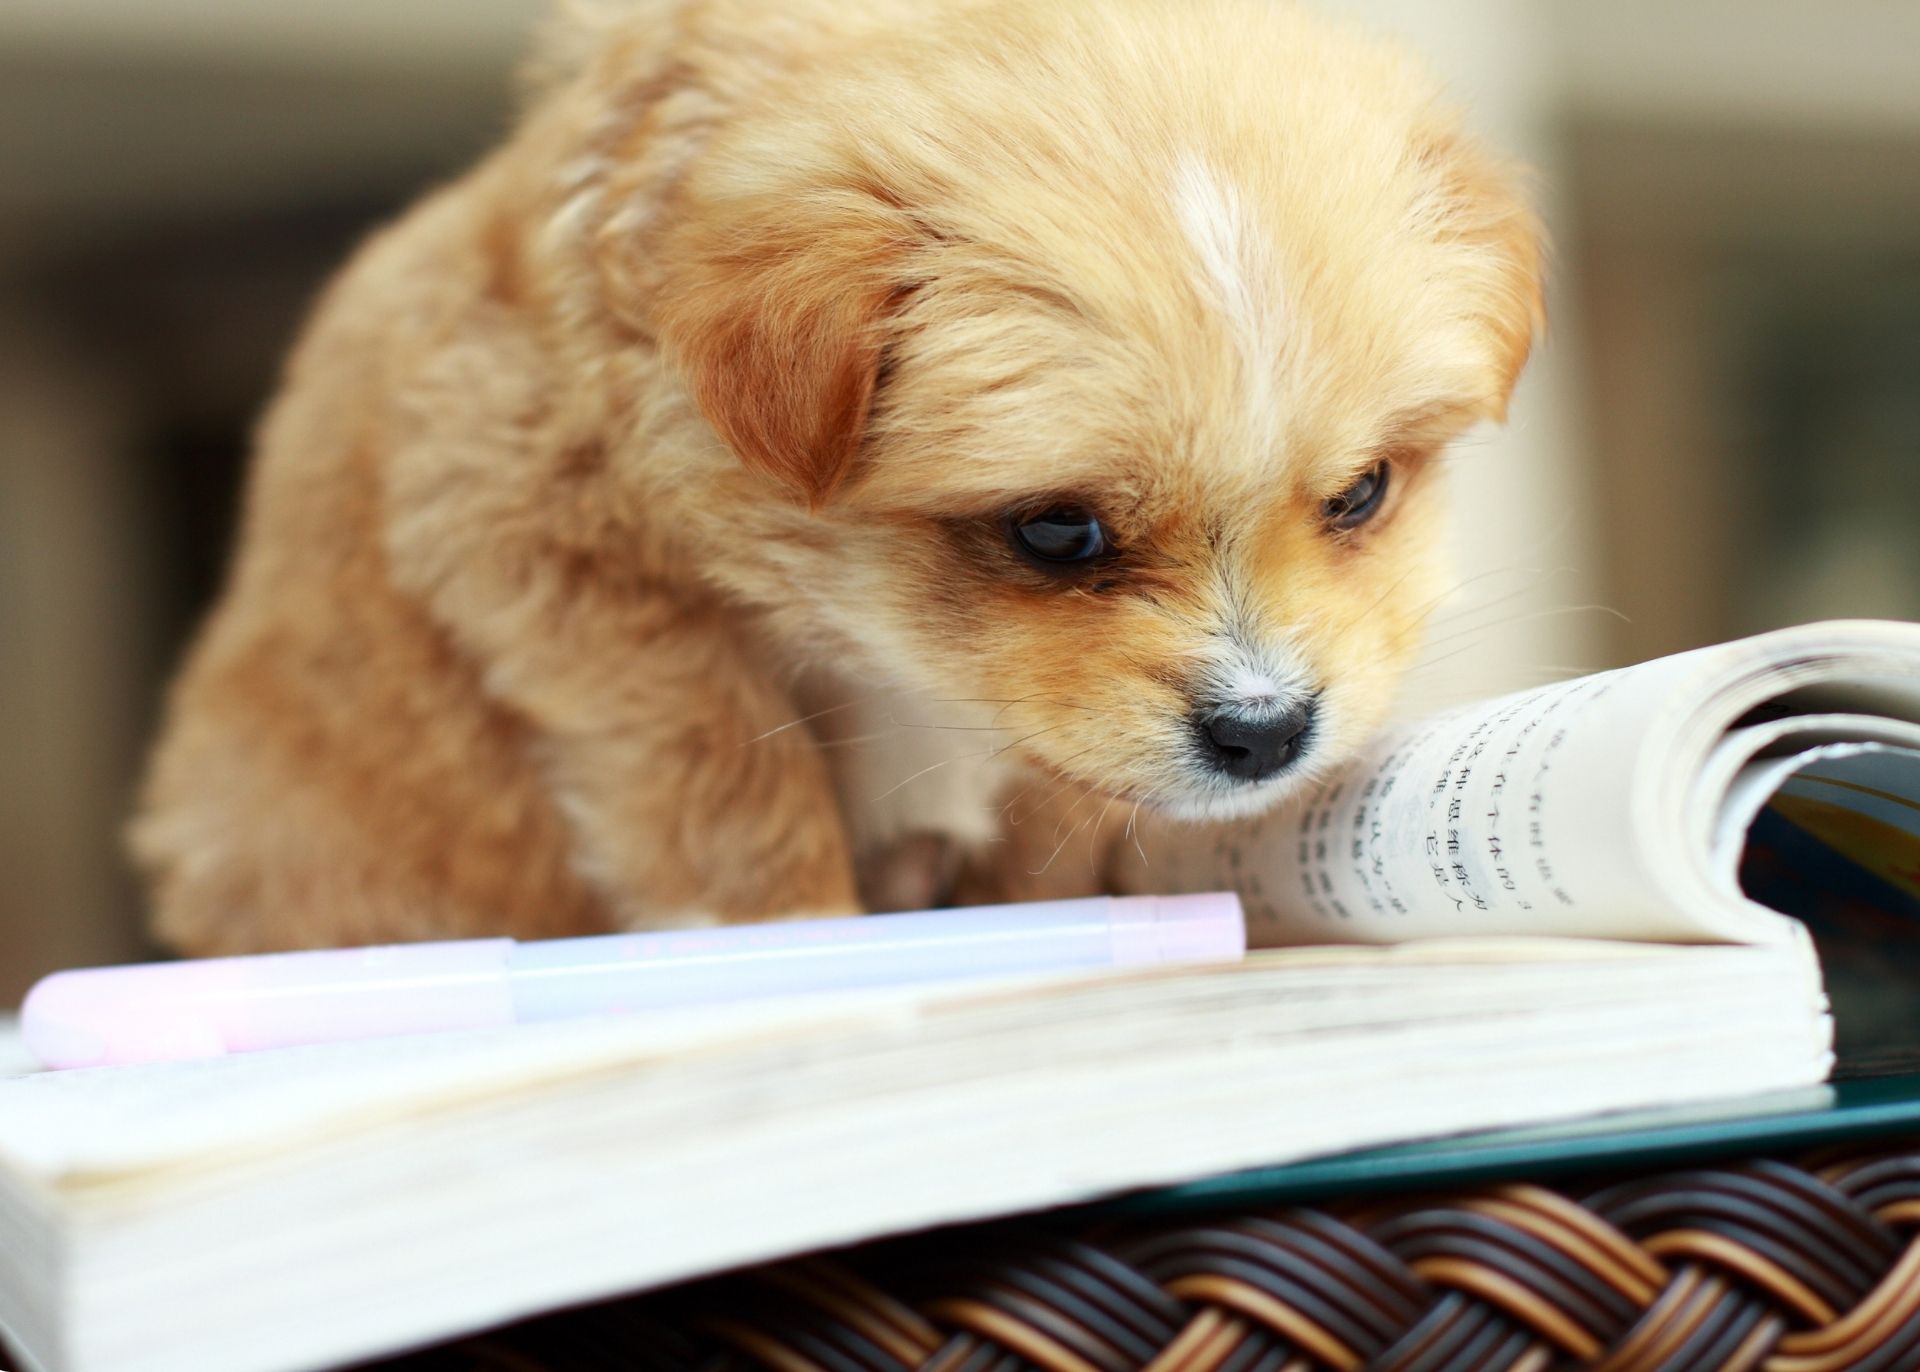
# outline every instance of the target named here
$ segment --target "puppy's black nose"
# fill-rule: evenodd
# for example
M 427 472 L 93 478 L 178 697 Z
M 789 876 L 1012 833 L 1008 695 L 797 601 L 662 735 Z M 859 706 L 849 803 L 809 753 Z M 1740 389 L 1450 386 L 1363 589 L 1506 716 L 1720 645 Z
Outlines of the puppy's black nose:
M 1195 721 L 1204 753 L 1220 771 L 1239 780 L 1260 781 L 1277 774 L 1298 756 L 1312 721 L 1312 705 L 1309 700 L 1278 711 L 1227 707 L 1197 716 Z

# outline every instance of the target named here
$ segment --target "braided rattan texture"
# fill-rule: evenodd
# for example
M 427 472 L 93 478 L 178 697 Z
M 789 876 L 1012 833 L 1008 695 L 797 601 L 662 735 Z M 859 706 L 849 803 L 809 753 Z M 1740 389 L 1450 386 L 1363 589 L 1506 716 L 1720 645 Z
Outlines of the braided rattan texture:
M 1028 1372 L 1546 1372 L 1572 1368 L 1627 1372 L 1920 1372 L 1920 1142 L 1900 1147 L 1696 1168 L 1564 1188 L 1522 1184 L 1139 1224 L 990 1225 L 811 1258 L 553 1317 L 390 1365 L 389 1372 L 626 1372 Z

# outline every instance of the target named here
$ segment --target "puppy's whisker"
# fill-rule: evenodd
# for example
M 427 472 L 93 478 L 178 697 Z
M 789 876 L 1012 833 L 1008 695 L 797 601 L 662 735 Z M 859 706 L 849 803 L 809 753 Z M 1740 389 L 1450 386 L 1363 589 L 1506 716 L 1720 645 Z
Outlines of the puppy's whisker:
M 996 759 L 1012 749 L 1065 727 L 1063 724 L 1056 724 L 1043 729 L 1032 732 L 1010 742 L 993 751 L 989 756 Z
M 1053 837 L 1057 838 L 1067 823 L 1080 808 L 1084 804 L 1092 797 L 1093 793 L 1083 788 L 1080 795 L 1057 822 Z
M 1489 570 L 1457 581 L 1419 606 L 1413 611 L 1408 625 L 1390 640 L 1390 647 L 1396 649 L 1405 644 L 1408 639 L 1427 630 L 1436 613 L 1443 610 L 1450 599 L 1466 588 L 1494 576 L 1524 571 L 1518 567 L 1504 567 Z M 1523 594 L 1526 587 L 1513 594 Z
M 1544 569 L 1517 564 L 1508 564 L 1459 579 L 1443 591 L 1429 600 L 1416 612 L 1416 616 L 1423 619 L 1437 612 L 1452 613 L 1453 609 L 1448 603 L 1466 589 L 1497 577 L 1510 576 L 1528 576 L 1530 580 L 1511 594 L 1523 594 L 1543 577 L 1552 573 Z M 1508 597 L 1503 597 L 1498 600 L 1470 605 L 1461 605 L 1459 613 L 1474 612 L 1491 604 L 1496 604 Z
M 1022 788 L 997 809 L 996 814 L 997 819 L 1010 825 L 1013 824 L 1009 816 L 1009 811 L 1030 793 L 1035 785 L 1031 783 L 1027 786 Z
M 1513 616 L 1505 620 L 1478 626 L 1464 633 L 1466 641 L 1460 642 L 1461 635 L 1451 635 L 1437 642 L 1441 645 L 1452 642 L 1454 646 L 1434 657 L 1423 656 L 1410 667 L 1405 680 L 1408 685 L 1419 685 L 1421 675 L 1453 659 L 1482 648 L 1492 633 L 1507 626 L 1550 617 L 1558 614 L 1577 613 L 1597 610 L 1619 615 L 1618 611 L 1605 606 L 1569 606 L 1530 614 Z M 1535 670 L 1559 673 L 1562 678 L 1589 674 L 1593 668 L 1542 668 Z M 1430 643 L 1425 651 L 1430 651 L 1436 645 Z
M 1065 787 L 1074 783 L 1077 779 L 1067 774 L 1031 807 L 1024 817 L 1007 816 L 1010 825 L 1017 826 L 1044 808 Z M 1093 751 L 1096 745 L 1090 745 L 1055 764 L 1055 770 L 1063 770 L 1066 766 Z M 1028 794 L 1034 788 L 1028 787 Z M 1007 808 L 1011 810 L 1011 801 Z
M 1090 814 L 1087 819 L 1083 821 L 1057 843 L 1045 862 L 1038 871 L 1030 872 L 1029 875 L 1037 876 L 1044 875 L 1051 867 L 1053 863 L 1069 842 L 1091 822 L 1092 817 Z
M 1087 864 L 1090 877 L 1098 878 L 1097 845 L 1099 836 L 1104 830 L 1107 817 L 1117 799 L 1116 795 L 1109 795 L 1105 805 L 1101 809 L 1089 832 L 1089 841 L 1087 847 Z
M 1041 703 L 1079 710 L 1084 714 L 1097 716 L 1098 712 L 1091 707 L 1071 702 L 1061 702 L 1041 697 L 1027 697 L 1008 703 L 995 713 L 992 722 L 998 725 L 1007 712 L 1021 705 L 1030 705 Z
M 1086 821 L 1076 824 L 1068 831 L 1068 823 L 1079 810 L 1091 797 L 1092 793 L 1083 789 L 1079 796 L 1057 821 L 1052 837 L 1055 841 L 1055 846 L 1042 866 L 1028 875 L 1043 875 L 1051 866 L 1068 842 L 1084 828 Z M 1062 838 L 1062 830 L 1067 831 Z
M 1411 568 L 1398 578 L 1378 597 L 1363 610 L 1347 619 L 1345 627 L 1350 627 L 1365 620 L 1384 603 L 1409 579 L 1414 575 L 1418 568 Z
M 1601 613 L 1610 615 L 1629 625 L 1632 621 L 1624 613 L 1612 607 L 1599 604 L 1554 607 L 1511 616 L 1489 623 L 1471 626 L 1429 641 L 1425 647 L 1443 646 L 1469 634 L 1481 634 L 1515 625 L 1568 615 L 1588 613 Z
M 930 698 L 935 703 L 959 704 L 964 703 L 991 704 L 1000 706 L 994 721 L 986 724 L 950 724 L 931 721 L 903 720 L 889 709 L 887 723 L 892 729 L 991 733 L 1004 732 L 1005 726 L 997 722 L 1007 709 L 1039 698 L 1030 696 L 1011 700 L 995 698 Z M 806 724 L 865 705 L 884 696 L 885 692 L 876 692 L 858 698 L 847 700 L 784 723 L 744 741 L 740 746 L 748 746 Z M 871 733 L 851 738 L 822 740 L 816 745 L 824 748 L 842 747 L 879 740 L 891 736 L 884 733 Z M 1071 708 L 1090 709 L 1067 702 L 1050 702 Z
M 913 721 L 889 720 L 890 724 L 897 729 L 911 729 L 948 732 L 1005 732 L 1005 726 L 997 724 L 971 725 L 960 725 Z
M 1457 584 L 1437 613 L 1440 618 L 1474 614 L 1534 590 L 1548 578 L 1572 570 L 1566 567 L 1552 568 L 1530 567 L 1515 564 L 1473 577 L 1467 578 Z M 1526 577 L 1526 580 L 1505 593 L 1489 599 L 1475 600 L 1464 598 L 1454 599 L 1458 592 L 1472 586 L 1504 576 Z
M 876 693 L 864 697 L 839 703 L 784 723 L 742 742 L 740 746 L 745 747 L 825 717 L 845 711 L 867 703 L 878 697 Z
M 908 784 L 941 768 L 963 761 L 991 760 L 1011 749 L 1063 726 L 1055 725 L 1014 740 L 999 747 L 942 759 L 920 769 L 873 798 L 875 804 L 888 798 Z
M 1500 597 L 1449 615 L 1436 615 L 1419 627 L 1430 635 L 1421 644 L 1423 650 L 1447 641 L 1461 633 L 1476 632 L 1499 624 L 1502 617 L 1482 618 L 1490 612 L 1500 610 L 1528 594 L 1531 588 L 1523 587 Z M 1447 629 L 1449 633 L 1435 636 L 1431 632 L 1438 626 Z
M 1037 787 L 1043 778 L 1035 777 L 1010 796 L 997 808 L 996 817 L 1003 821 L 1007 820 L 1010 811 Z
M 1409 668 L 1406 680 L 1408 684 L 1420 684 L 1416 678 L 1417 674 L 1483 647 L 1486 641 L 1484 637 L 1479 637 L 1458 646 L 1436 658 L 1420 661 Z
M 992 756 L 992 749 L 979 753 L 971 753 L 942 759 L 916 771 L 872 798 L 871 803 L 876 804 L 887 799 L 912 782 L 954 763 L 962 761 L 976 760 Z
M 833 739 L 818 742 L 815 746 L 823 750 L 844 748 L 877 742 L 893 740 L 898 736 L 889 730 L 844 738 Z
M 1527 594 L 1533 587 L 1533 582 L 1498 597 L 1456 610 L 1444 605 L 1445 601 L 1467 586 L 1497 575 L 1527 573 L 1544 576 L 1539 570 L 1514 566 L 1494 569 L 1463 580 L 1441 595 L 1430 600 L 1417 611 L 1407 627 L 1390 641 L 1390 646 L 1396 650 L 1416 635 L 1429 633 L 1436 623 L 1463 630 L 1480 627 L 1466 623 L 1469 619 L 1505 605 Z M 1429 638 L 1422 644 L 1422 651 L 1432 647 L 1436 640 Z
M 1003 809 L 1003 815 L 1009 827 L 1019 827 L 1042 810 L 1061 787 L 1057 785 L 1032 803 L 1023 814 L 1012 814 L 1015 803 L 1019 800 L 1031 796 L 1041 783 L 1037 781 L 1025 789 Z
M 1093 707 L 1037 693 L 1029 695 L 1013 699 L 993 698 L 928 698 L 932 703 L 951 704 L 986 704 L 1007 707 L 1038 701 L 1066 708 L 1072 708 L 1093 712 Z
M 1126 837 L 1131 840 L 1144 868 L 1150 864 L 1141 841 L 1137 820 L 1141 806 L 1153 797 L 1157 792 L 1150 791 L 1135 800 L 1126 828 Z

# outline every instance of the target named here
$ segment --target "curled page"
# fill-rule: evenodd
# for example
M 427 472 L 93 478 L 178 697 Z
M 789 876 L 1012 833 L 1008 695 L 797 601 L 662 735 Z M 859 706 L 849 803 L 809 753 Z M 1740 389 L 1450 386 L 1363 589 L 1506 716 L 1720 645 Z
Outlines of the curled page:
M 1714 832 L 1742 766 L 1792 732 L 1796 719 L 1825 722 L 1828 742 L 1862 737 L 1901 741 L 1920 714 L 1920 626 L 1848 622 L 1786 631 L 1523 692 L 1389 731 L 1347 770 L 1313 794 L 1254 820 L 1216 825 L 1151 824 L 1121 861 L 1123 886 L 1135 890 L 1236 889 L 1247 905 L 1251 938 L 1269 945 L 1387 941 L 1446 936 L 1533 935 L 1676 941 L 1780 942 L 1801 938 L 1792 922 L 1744 896 L 1713 864 Z M 1748 748 L 1725 744 L 1731 735 L 1770 725 Z M 1870 722 L 1849 736 L 1846 717 Z

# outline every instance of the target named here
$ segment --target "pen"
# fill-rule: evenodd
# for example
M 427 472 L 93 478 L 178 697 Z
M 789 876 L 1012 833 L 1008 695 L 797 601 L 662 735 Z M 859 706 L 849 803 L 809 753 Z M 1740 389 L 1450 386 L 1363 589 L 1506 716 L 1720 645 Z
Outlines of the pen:
M 518 942 L 505 938 L 302 952 L 65 971 L 35 984 L 21 1010 L 25 1046 L 44 1067 L 65 1068 L 211 1057 L 273 1048 L 584 1017 L 643 1013 L 685 1006 L 868 987 L 1117 966 L 1238 960 L 1245 948 L 1244 919 L 1236 896 L 1214 894 L 1166 897 L 1118 897 Z

